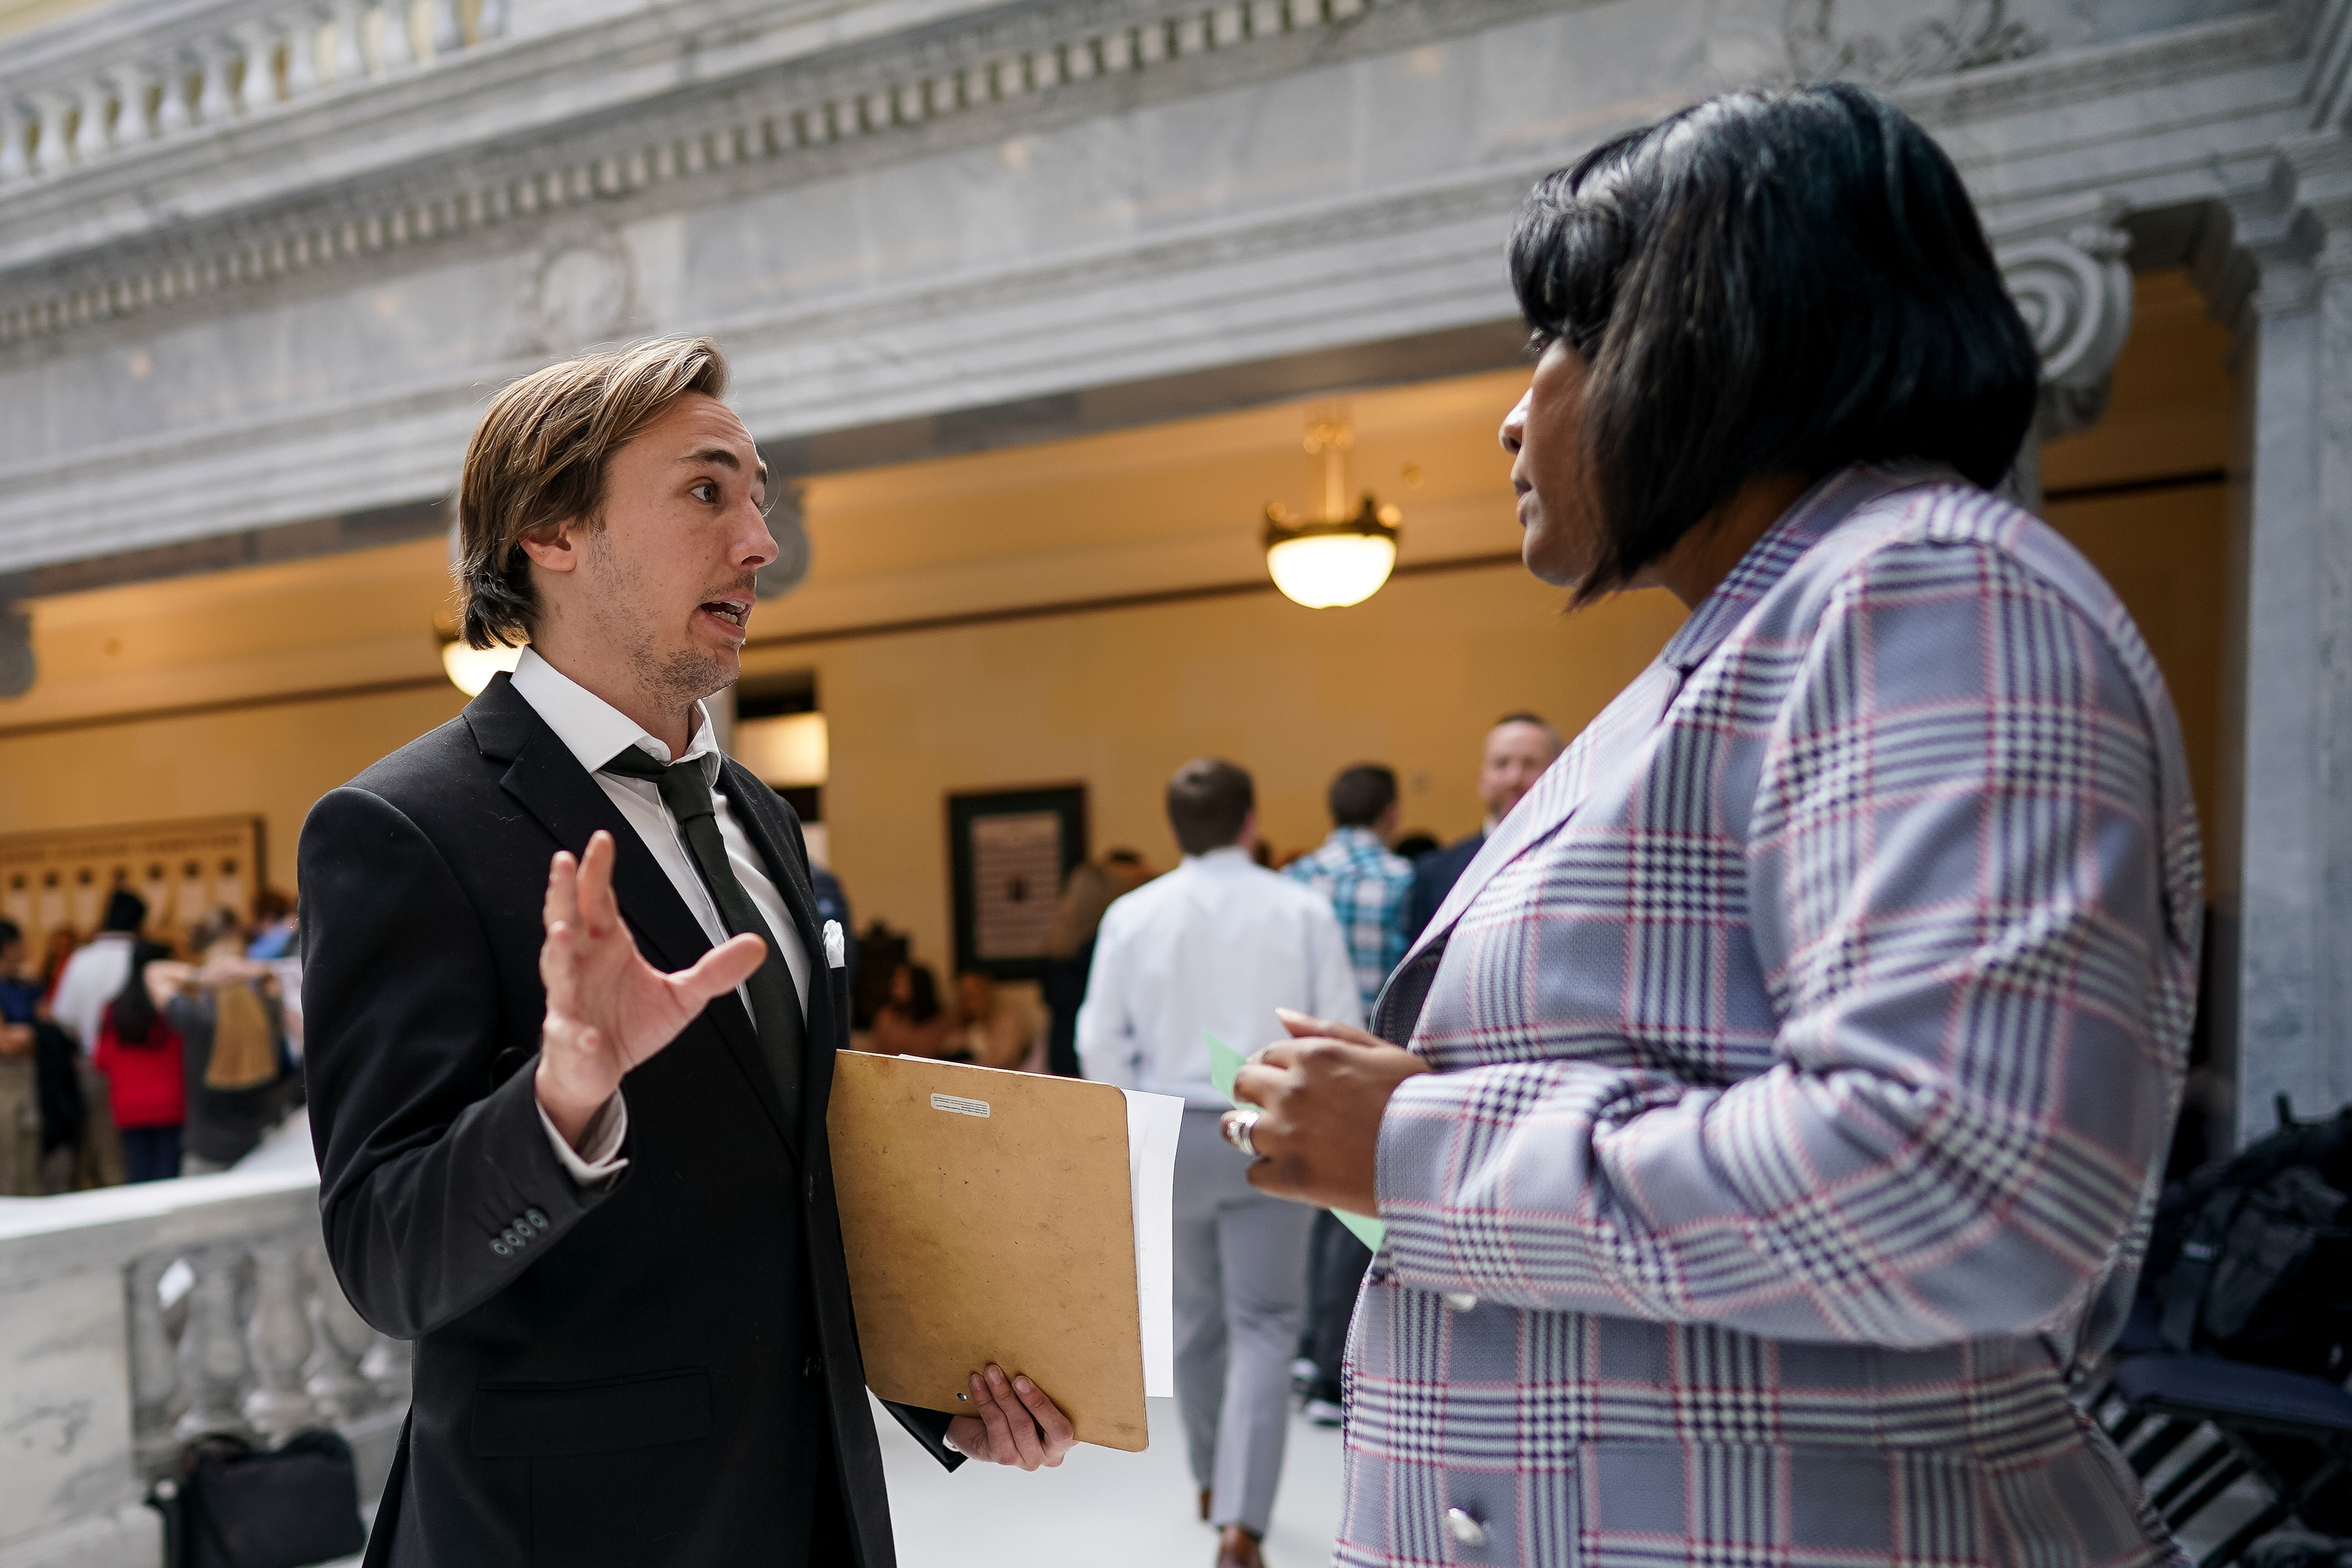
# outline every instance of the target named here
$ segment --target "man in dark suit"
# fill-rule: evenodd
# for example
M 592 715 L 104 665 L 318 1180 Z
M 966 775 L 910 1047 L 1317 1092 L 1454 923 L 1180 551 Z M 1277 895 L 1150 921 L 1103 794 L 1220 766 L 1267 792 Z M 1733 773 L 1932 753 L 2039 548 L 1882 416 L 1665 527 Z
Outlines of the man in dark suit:
M 488 409 L 468 451 L 459 495 L 465 633 L 477 646 L 527 635 L 531 648 L 455 719 L 320 800 L 300 840 L 310 1089 L 327 1249 L 342 1289 L 371 1323 L 416 1343 L 415 1399 L 369 1551 L 371 1565 L 892 1565 L 890 1522 L 851 1311 L 824 1130 L 833 1053 L 848 1043 L 844 930 L 819 918 L 799 824 L 790 806 L 718 750 L 699 700 L 736 678 L 756 571 L 776 552 L 761 517 L 765 469 L 722 395 L 725 363 L 707 340 L 669 340 L 549 368 L 506 389 Z M 1041 1390 L 992 1366 L 971 1382 L 972 1415 L 892 1411 L 942 1463 L 1058 1464 L 1070 1426 Z
M 1406 945 L 1412 946 L 1490 835 L 1562 751 L 1564 742 L 1559 731 L 1536 713 L 1521 711 L 1505 715 L 1488 732 L 1484 746 L 1477 790 L 1486 813 L 1479 831 L 1418 860 L 1406 907 Z

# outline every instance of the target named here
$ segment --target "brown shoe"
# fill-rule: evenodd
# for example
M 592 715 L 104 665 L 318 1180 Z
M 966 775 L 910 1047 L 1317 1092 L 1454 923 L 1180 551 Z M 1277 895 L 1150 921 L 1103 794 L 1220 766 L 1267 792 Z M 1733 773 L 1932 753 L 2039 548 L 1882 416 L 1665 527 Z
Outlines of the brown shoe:
M 1240 1525 L 1230 1525 L 1222 1530 L 1215 1568 L 1265 1568 L 1259 1537 Z
M 1199 1518 L 1202 1522 L 1209 1522 L 1211 1516 L 1213 1488 L 1201 1488 L 1199 1494 Z

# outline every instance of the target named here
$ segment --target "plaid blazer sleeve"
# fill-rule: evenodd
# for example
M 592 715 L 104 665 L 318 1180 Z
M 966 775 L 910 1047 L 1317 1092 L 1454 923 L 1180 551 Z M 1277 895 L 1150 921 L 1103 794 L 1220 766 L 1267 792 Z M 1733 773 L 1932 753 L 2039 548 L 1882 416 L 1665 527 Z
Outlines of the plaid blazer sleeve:
M 1722 985 L 1676 955 L 1694 923 L 1739 926 L 1770 1005 L 1768 1064 L 1731 1081 L 1673 1068 L 1659 1039 L 1595 1040 L 1590 1018 L 1517 1060 L 1408 1079 L 1383 1121 L 1378 1177 L 1391 1265 L 1400 1283 L 1533 1308 L 1723 1326 L 1775 1339 L 1917 1346 L 2059 1328 L 2074 1320 L 2143 1217 L 2180 1080 L 2179 987 L 2168 985 L 2156 723 L 2105 632 L 2034 573 L 1989 544 L 1912 542 L 1891 545 L 1849 565 L 1818 600 L 1819 623 L 1752 642 L 1722 671 L 1717 742 L 1659 754 L 1699 759 L 1684 776 L 1637 781 L 1608 831 L 1634 876 L 1622 896 L 1626 971 L 1595 985 Z M 1543 965 L 1561 903 L 1591 909 L 1594 881 L 1575 841 L 1603 829 L 1571 817 L 1512 889 L 1523 907 L 1459 922 L 1469 985 L 1502 1015 L 1543 989 L 1503 979 Z M 1719 839 L 1727 893 L 1693 892 L 1706 837 Z M 1681 831 L 1667 848 L 1637 845 L 1646 813 Z M 1665 802 L 1713 791 L 1683 818 Z

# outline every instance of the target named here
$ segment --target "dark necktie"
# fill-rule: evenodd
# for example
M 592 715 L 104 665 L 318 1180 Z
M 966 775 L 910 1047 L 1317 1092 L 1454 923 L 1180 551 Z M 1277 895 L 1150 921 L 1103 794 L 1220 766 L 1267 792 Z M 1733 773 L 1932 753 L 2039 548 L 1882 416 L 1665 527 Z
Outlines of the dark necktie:
M 781 1100 L 791 1142 L 797 1147 L 801 1074 L 805 1032 L 799 995 L 775 938 L 730 864 L 721 830 L 717 823 L 712 793 L 699 759 L 666 766 L 633 744 L 605 764 L 604 771 L 655 782 L 665 804 L 683 833 L 694 864 L 730 935 L 755 933 L 767 944 L 767 958 L 745 984 L 757 1033 Z

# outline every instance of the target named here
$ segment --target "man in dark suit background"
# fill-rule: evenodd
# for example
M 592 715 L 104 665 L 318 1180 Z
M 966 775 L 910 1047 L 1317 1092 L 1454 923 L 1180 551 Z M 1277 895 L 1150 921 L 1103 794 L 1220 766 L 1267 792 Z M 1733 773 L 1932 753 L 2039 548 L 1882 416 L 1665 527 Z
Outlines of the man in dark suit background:
M 328 1255 L 350 1300 L 380 1330 L 417 1342 L 414 1404 L 369 1551 L 370 1564 L 891 1565 L 895 1550 L 851 1312 L 824 1131 L 833 1052 L 848 1045 L 844 929 L 820 920 L 799 824 L 790 806 L 718 750 L 699 700 L 736 679 L 756 571 L 776 553 L 762 518 L 765 473 L 746 430 L 723 403 L 725 362 L 708 340 L 667 340 L 548 368 L 502 392 L 474 435 L 459 493 L 465 634 L 477 646 L 527 637 L 532 647 L 456 719 L 321 799 L 300 839 L 310 1091 Z M 1071 1428 L 1043 1391 L 992 1366 L 971 1382 L 972 1415 L 892 1411 L 942 1463 L 1058 1464 Z
M 1477 790 L 1486 813 L 1479 831 L 1421 858 L 1415 863 L 1415 877 L 1406 903 L 1406 943 L 1409 948 L 1432 919 L 1448 893 L 1497 826 L 1560 753 L 1565 744 L 1559 732 L 1538 715 L 1522 710 L 1505 715 L 1488 732 L 1484 744 Z

